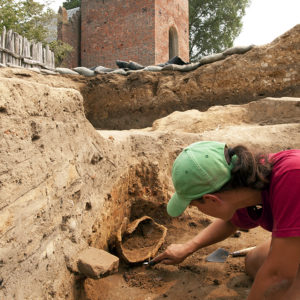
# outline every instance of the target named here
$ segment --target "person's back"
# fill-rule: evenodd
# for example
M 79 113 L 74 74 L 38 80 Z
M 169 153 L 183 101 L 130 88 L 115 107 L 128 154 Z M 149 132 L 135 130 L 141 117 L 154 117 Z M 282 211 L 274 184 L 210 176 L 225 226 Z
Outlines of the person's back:
M 237 210 L 231 221 L 237 226 L 241 228 L 248 229 L 260 226 L 269 231 L 271 231 L 273 236 L 282 237 L 292 236 L 296 233 L 300 235 L 300 201 L 297 197 L 300 181 L 300 150 L 294 149 L 279 152 L 268 156 L 273 165 L 268 188 L 262 191 L 262 195 L 263 203 L 261 209 L 254 207 L 248 207 Z

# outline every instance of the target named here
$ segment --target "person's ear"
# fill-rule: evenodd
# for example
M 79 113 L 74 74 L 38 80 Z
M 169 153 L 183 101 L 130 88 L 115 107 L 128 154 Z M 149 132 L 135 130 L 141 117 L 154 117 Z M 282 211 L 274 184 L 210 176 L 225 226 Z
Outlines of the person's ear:
M 205 194 L 204 196 L 203 194 L 203 199 L 206 201 L 210 201 L 214 203 L 218 203 L 222 201 L 217 195 L 213 194 Z

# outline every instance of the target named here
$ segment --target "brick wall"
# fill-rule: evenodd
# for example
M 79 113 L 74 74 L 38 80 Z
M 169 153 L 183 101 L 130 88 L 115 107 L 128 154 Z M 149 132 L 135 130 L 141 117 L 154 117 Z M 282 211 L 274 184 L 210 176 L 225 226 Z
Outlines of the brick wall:
M 155 0 L 155 49 L 156 47 L 155 56 L 155 65 L 169 60 L 169 31 L 173 26 L 173 30 L 176 30 L 178 38 L 178 54 L 184 61 L 189 62 L 189 9 L 188 0 Z
M 61 7 L 59 11 L 58 34 L 58 39 L 66 43 L 67 43 L 73 47 L 73 51 L 63 61 L 61 66 L 63 66 L 71 68 L 76 67 L 80 65 L 80 44 L 81 34 L 80 29 L 81 25 L 81 21 L 80 10 L 73 14 L 71 18 L 68 17 L 68 14 L 65 8 Z
M 82 0 L 81 7 L 81 19 L 79 11 L 69 18 L 65 9 L 61 9 L 61 21 L 59 25 L 58 35 L 61 40 L 68 43 L 73 46 L 74 50 L 63 62 L 63 66 L 70 67 L 83 66 L 92 67 L 101 65 L 116 68 L 116 60 L 135 61 L 144 65 L 151 65 L 166 62 L 169 58 L 169 34 L 171 27 L 173 33 L 176 33 L 178 44 L 177 55 L 181 57 L 184 61 L 189 61 L 189 27 L 188 0 Z
M 101 65 L 109 67 L 116 67 L 115 61 L 118 59 L 127 61 L 131 60 L 145 65 L 149 65 L 155 63 L 155 35 L 154 31 L 155 27 L 155 0 L 82 0 L 81 9 L 82 18 L 81 61 L 82 66 L 91 67 Z

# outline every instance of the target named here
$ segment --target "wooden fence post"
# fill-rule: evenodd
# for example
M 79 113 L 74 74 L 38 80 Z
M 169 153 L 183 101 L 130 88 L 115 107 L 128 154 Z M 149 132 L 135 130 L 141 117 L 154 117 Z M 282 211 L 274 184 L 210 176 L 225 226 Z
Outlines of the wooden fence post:
M 16 67 L 26 67 L 24 68 L 36 67 L 40 69 L 42 68 L 53 69 L 55 68 L 55 62 L 54 53 L 50 49 L 48 44 L 44 49 L 41 42 L 36 43 L 28 41 L 25 37 L 23 37 L 16 33 L 11 30 L 7 31 L 4 26 L 2 32 L 0 36 L 0 63 L 7 66 Z
M 6 40 L 5 42 L 6 36 L 6 27 L 4 26 L 3 28 L 1 42 L 1 48 L 4 49 L 5 47 Z M 2 58 L 1 63 L 5 65 L 6 65 L 6 53 L 4 52 L 2 52 Z

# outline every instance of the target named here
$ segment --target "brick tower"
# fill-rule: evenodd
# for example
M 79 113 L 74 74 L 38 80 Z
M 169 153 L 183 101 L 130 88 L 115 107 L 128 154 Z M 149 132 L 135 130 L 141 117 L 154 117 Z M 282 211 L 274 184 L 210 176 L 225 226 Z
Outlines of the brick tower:
M 64 33 L 65 41 L 63 37 L 60 39 L 67 42 L 67 35 L 69 42 L 71 35 L 77 35 L 72 46 L 77 50 L 72 55 L 76 58 L 66 60 L 65 65 L 69 67 L 74 67 L 74 62 L 78 60 L 80 65 L 87 67 L 99 66 L 116 67 L 116 60 L 134 61 L 144 65 L 153 65 L 165 62 L 174 56 L 179 56 L 185 61 L 189 61 L 189 27 L 188 0 L 82 0 L 81 5 L 80 17 L 66 19 L 63 15 L 63 21 L 59 27 L 59 37 L 61 37 L 60 31 Z M 76 24 L 79 24 L 80 34 L 74 34 L 74 28 L 77 28 Z M 77 40 L 81 40 L 80 51 L 77 51 L 78 47 Z M 73 61 L 72 65 L 67 61 Z M 78 54 L 81 58 L 77 59 Z

